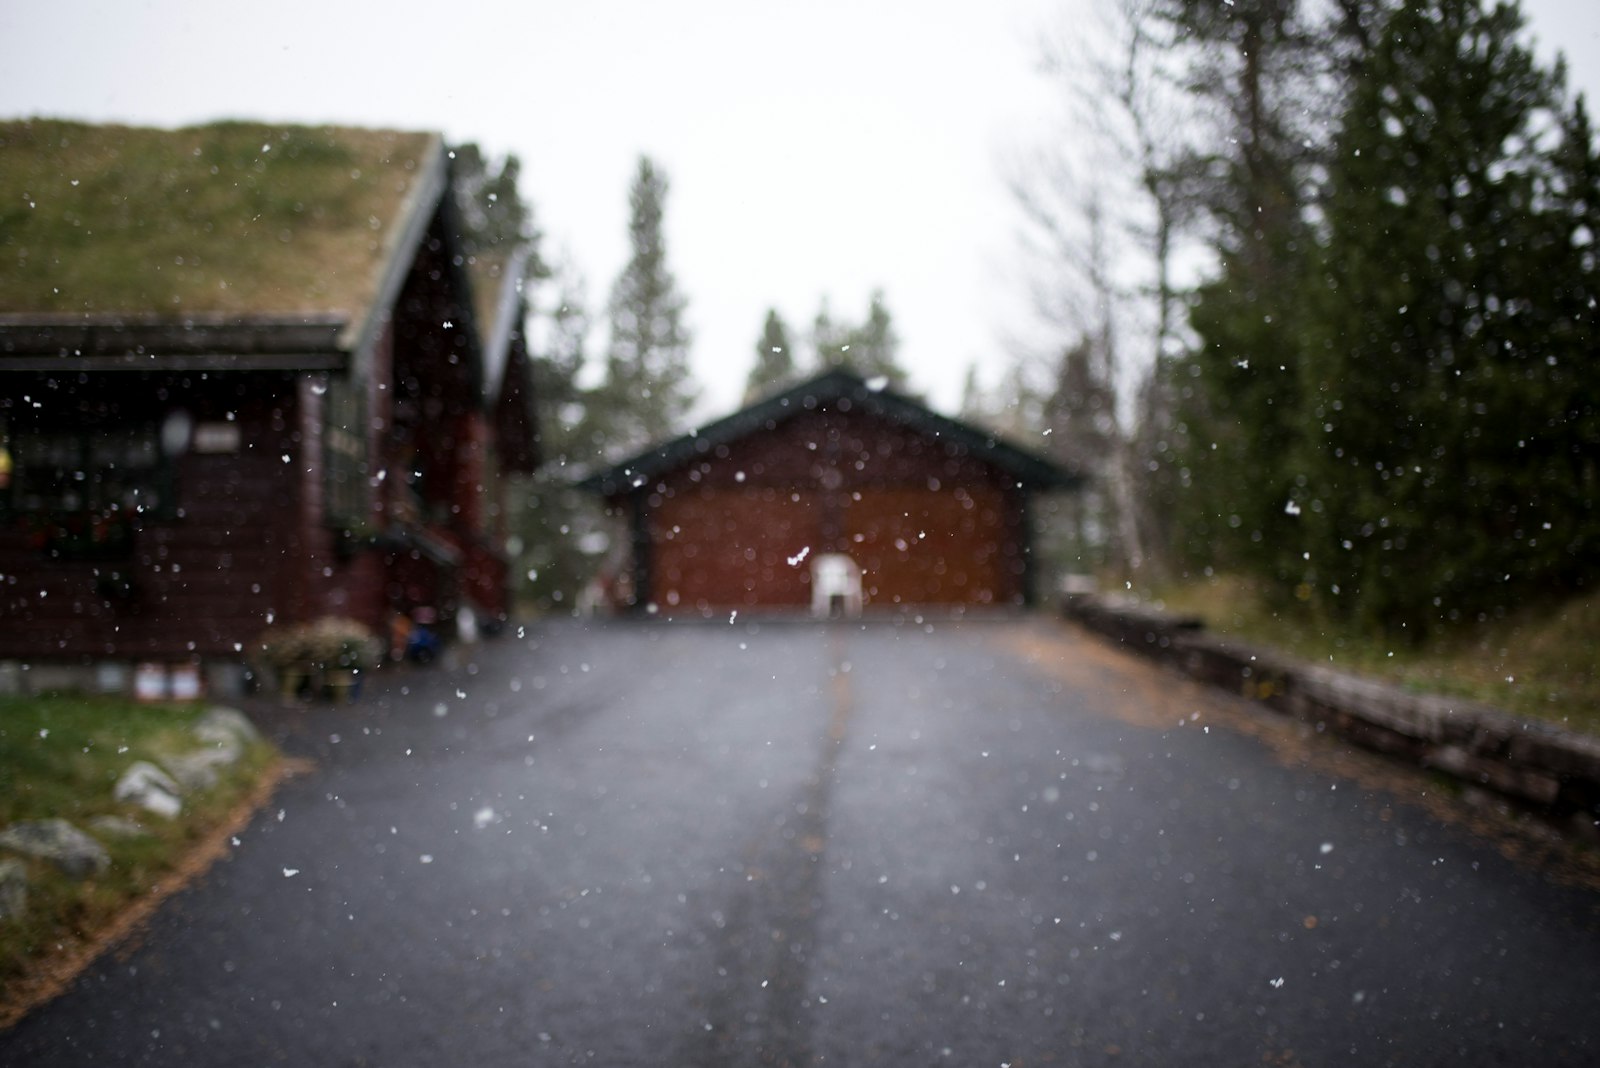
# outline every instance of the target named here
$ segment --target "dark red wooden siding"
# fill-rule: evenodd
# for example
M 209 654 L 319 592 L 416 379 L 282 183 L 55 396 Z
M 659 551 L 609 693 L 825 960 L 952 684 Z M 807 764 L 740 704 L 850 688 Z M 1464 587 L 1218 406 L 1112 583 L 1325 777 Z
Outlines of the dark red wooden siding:
M 194 655 L 232 657 L 272 619 L 295 612 L 292 577 L 309 547 L 298 521 L 301 509 L 299 412 L 292 378 L 275 374 L 150 376 L 127 373 L 71 381 L 72 408 L 101 417 L 164 394 L 204 422 L 235 422 L 241 430 L 238 453 L 187 454 L 175 464 L 175 514 L 142 520 L 129 553 L 106 559 L 51 559 L 19 526 L 23 517 L 9 516 L 0 536 L 0 650 L 10 657 L 130 658 L 182 659 Z M 34 389 L 18 381 L 7 393 Z
M 810 563 L 820 552 L 846 552 L 864 571 L 864 594 L 869 607 L 1020 604 L 1023 599 L 1025 537 L 1020 494 L 1005 474 L 941 440 L 878 417 L 851 411 L 810 411 L 709 452 L 646 488 L 649 597 L 662 611 L 711 611 L 745 607 L 803 608 L 810 605 Z

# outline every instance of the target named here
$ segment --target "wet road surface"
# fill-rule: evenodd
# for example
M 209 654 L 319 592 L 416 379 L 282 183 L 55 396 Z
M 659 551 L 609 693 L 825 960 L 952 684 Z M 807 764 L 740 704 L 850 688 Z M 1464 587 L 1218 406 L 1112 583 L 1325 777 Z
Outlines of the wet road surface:
M 846 624 L 727 624 L 545 624 L 485 645 L 455 669 L 391 672 L 355 707 L 273 712 L 269 727 L 317 769 L 287 784 L 219 866 L 164 906 L 135 946 L 104 956 L 63 996 L 0 1037 L 0 1064 L 598 1065 L 1600 1064 L 1600 895 L 1506 860 L 1490 843 L 1412 803 L 1436 784 L 1397 774 L 1391 794 L 1325 740 L 1251 726 L 1251 712 L 1045 620 Z

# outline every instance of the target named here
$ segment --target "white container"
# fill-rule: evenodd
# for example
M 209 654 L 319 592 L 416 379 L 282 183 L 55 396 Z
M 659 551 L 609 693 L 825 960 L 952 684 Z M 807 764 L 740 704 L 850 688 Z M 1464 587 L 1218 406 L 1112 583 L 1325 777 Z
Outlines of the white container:
M 168 695 L 168 677 L 166 667 L 160 663 L 145 662 L 137 665 L 134 675 L 134 697 L 141 702 L 158 702 L 166 699 Z
M 168 677 L 169 690 L 171 698 L 178 701 L 193 701 L 201 698 L 203 690 L 199 665 L 192 663 L 173 666 Z

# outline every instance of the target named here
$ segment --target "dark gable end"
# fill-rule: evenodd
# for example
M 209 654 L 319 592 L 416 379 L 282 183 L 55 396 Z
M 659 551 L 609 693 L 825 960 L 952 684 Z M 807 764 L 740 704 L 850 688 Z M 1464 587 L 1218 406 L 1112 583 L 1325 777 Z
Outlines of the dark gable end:
M 530 475 L 541 461 L 531 359 L 524 330 L 527 308 L 523 287 L 533 250 L 522 246 L 509 255 L 489 256 L 481 254 L 468 258 L 468 273 L 472 279 L 479 332 L 484 340 L 485 364 L 485 402 L 495 423 L 501 461 L 509 471 Z
M 581 480 L 579 487 L 606 497 L 622 496 L 667 472 L 699 459 L 716 448 L 752 434 L 768 431 L 803 412 L 827 409 L 855 411 L 876 416 L 947 444 L 951 448 L 1003 471 L 1031 490 L 1073 489 L 1082 483 L 1081 476 L 982 429 L 935 412 L 919 402 L 870 382 L 845 369 L 833 369 L 669 442 L 652 446 Z

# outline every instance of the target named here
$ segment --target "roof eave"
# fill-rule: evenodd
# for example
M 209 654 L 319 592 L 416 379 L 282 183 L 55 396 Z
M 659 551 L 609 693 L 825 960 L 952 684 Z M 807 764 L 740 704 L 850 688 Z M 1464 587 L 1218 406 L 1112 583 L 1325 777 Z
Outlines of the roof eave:
M 486 377 L 486 393 L 492 402 L 497 399 L 503 385 L 512 340 L 520 333 L 522 324 L 519 312 L 523 301 L 523 283 L 527 266 L 533 250 L 528 244 L 520 244 L 507 259 L 495 298 L 491 323 L 492 331 L 483 341 Z
M 349 354 L 339 346 L 338 339 L 346 323 L 342 316 L 319 314 L 302 315 L 214 313 L 187 316 L 180 320 L 151 315 L 102 313 L 73 315 L 0 314 L 0 370 L 19 372 L 149 370 L 335 370 L 348 366 Z

